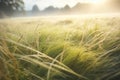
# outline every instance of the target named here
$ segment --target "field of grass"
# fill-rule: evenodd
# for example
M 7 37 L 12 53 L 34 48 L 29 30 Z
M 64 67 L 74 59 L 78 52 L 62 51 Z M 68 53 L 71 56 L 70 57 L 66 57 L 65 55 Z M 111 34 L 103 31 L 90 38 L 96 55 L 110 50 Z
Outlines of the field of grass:
M 48 17 L 30 18 L 26 18 L 6 19 L 0 20 L 0 80 L 119 80 L 120 78 L 120 17 L 104 17 L 99 18 L 95 17 L 87 18 L 82 18 L 78 16 L 79 17 Z

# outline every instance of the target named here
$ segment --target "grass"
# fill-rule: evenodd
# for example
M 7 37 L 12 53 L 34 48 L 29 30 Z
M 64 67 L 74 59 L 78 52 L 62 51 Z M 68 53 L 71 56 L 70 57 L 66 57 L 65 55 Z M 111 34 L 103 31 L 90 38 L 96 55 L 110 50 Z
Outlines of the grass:
M 58 17 L 42 17 L 40 18 L 26 18 L 10 19 L 0 20 L 0 80 L 118 80 L 120 75 L 120 61 L 119 63 L 120 57 L 120 18 L 114 17 L 115 18 L 110 17 L 106 18 L 86 18 L 66 17 L 62 18 Z

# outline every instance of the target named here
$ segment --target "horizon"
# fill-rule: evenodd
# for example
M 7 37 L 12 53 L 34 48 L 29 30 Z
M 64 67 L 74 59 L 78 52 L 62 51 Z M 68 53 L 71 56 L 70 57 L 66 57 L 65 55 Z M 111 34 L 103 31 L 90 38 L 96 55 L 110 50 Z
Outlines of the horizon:
M 55 7 L 56 8 L 62 8 L 66 5 L 68 5 L 72 8 L 73 7 L 78 3 L 88 3 L 96 5 L 97 4 L 103 3 L 108 0 L 64 0 L 66 1 L 62 0 L 29 0 L 29 3 L 28 0 L 23 0 L 25 4 L 25 10 L 28 11 L 33 9 L 31 8 L 35 5 L 37 5 L 39 8 L 39 10 L 43 10 L 48 7 L 51 6 Z

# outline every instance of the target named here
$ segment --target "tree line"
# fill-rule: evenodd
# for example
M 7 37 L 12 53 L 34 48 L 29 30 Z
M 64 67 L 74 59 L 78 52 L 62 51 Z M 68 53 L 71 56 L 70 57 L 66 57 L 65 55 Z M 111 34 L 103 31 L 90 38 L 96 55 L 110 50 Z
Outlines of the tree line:
M 14 14 L 12 13 L 23 11 L 24 9 L 24 4 L 23 0 L 0 0 L 0 17 L 8 16 L 12 16 Z
M 14 14 L 21 13 L 19 12 L 24 12 L 24 4 L 23 0 L 0 0 L 0 17 L 8 16 L 12 16 Z M 118 8 L 120 8 L 120 0 L 108 0 L 106 4 L 112 5 Z M 33 12 L 39 11 L 38 7 L 36 5 L 34 6 L 33 7 Z

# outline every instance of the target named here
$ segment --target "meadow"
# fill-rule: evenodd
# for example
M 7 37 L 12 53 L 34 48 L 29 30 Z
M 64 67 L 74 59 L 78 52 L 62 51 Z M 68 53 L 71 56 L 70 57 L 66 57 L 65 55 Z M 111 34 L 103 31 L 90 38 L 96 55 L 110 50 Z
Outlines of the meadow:
M 0 80 L 119 80 L 120 78 L 120 17 L 80 17 L 78 16 L 74 17 L 64 16 L 60 17 L 54 16 L 55 17 L 50 16 L 49 17 L 45 17 L 23 18 L 18 18 L 4 19 L 0 20 Z

